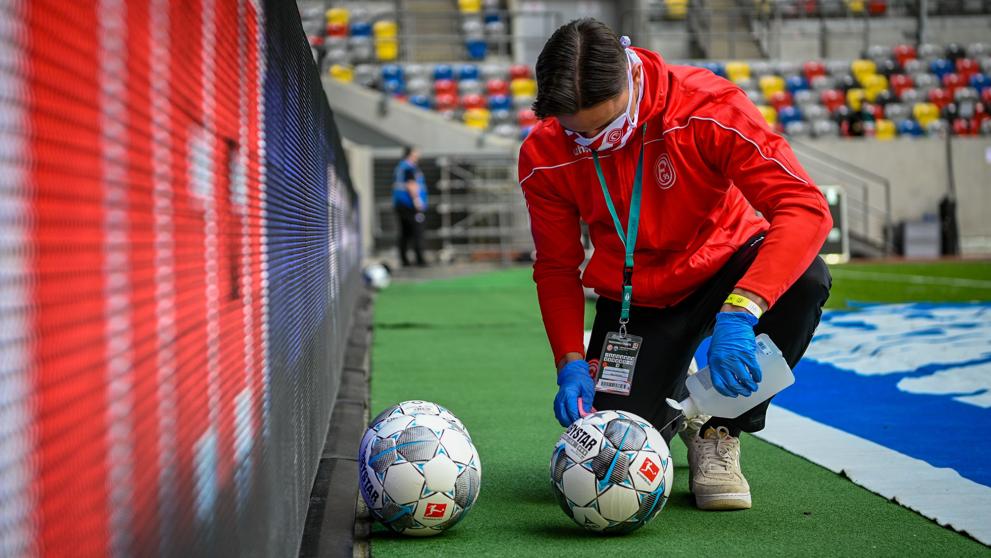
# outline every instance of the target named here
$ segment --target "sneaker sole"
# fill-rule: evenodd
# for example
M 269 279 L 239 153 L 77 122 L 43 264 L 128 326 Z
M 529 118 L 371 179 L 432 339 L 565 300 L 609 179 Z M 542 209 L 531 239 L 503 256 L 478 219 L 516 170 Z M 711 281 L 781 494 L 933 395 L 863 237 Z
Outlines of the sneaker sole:
M 695 494 L 696 507 L 703 510 L 735 510 L 750 509 L 752 505 L 751 495 L 748 491 L 747 493 L 729 493 L 706 495 Z

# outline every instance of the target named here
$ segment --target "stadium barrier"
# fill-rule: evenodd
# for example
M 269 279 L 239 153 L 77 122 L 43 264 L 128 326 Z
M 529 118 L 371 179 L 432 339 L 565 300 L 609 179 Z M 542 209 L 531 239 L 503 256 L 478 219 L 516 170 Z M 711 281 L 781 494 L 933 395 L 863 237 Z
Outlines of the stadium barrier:
M 82 2 L 16 1 L 4 4 L 0 40 L 0 148 L 0 556 L 296 556 L 311 487 L 337 389 L 352 311 L 361 284 L 358 212 L 338 134 L 293 2 L 242 0 L 105 0 Z

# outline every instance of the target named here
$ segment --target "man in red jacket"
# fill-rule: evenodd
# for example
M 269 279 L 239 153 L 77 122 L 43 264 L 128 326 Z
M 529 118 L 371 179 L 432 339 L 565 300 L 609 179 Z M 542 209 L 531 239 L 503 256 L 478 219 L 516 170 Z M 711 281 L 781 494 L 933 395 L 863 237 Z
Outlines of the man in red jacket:
M 546 43 L 535 66 L 539 92 L 533 108 L 540 119 L 519 151 L 519 177 L 530 215 L 536 254 L 534 273 L 541 312 L 557 368 L 558 394 L 553 405 L 557 419 L 566 426 L 595 407 L 628 410 L 651 421 L 669 441 L 681 426 L 664 398 L 683 399 L 687 370 L 700 341 L 712 334 L 708 356 L 713 387 L 727 396 L 749 396 L 761 378 L 755 355 L 755 333 L 768 333 L 793 368 L 805 353 L 832 285 L 827 268 L 817 254 L 833 224 L 824 198 L 784 140 L 772 131 L 741 89 L 707 70 L 666 64 L 657 53 L 632 47 L 601 22 L 585 18 L 563 25 Z M 733 420 L 712 418 L 681 433 L 689 449 L 692 492 L 701 509 L 739 509 L 751 507 L 750 489 L 739 465 L 739 435 L 763 429 L 766 403 Z M 587 355 L 583 341 L 584 285 L 600 294 Z M 583 272 L 580 221 L 587 223 L 595 251 Z

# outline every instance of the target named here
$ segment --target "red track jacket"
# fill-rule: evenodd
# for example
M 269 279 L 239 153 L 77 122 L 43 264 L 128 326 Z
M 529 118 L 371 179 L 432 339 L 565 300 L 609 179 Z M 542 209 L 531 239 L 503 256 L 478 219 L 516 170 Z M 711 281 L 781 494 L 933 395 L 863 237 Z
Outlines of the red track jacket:
M 609 191 L 625 228 L 641 137 L 645 142 L 640 227 L 635 252 L 633 305 L 663 307 L 677 304 L 714 275 L 744 242 L 758 232 L 768 231 L 756 260 L 737 286 L 760 295 L 772 305 L 794 283 L 816 256 L 833 224 L 823 195 L 803 169 L 784 139 L 772 131 L 742 89 L 704 69 L 667 65 L 657 53 L 636 48 L 644 66 L 645 89 L 638 125 L 648 124 L 645 139 L 638 128 L 625 147 L 599 156 Z M 556 363 L 567 352 L 583 353 L 584 303 L 582 283 L 609 299 L 621 300 L 624 251 L 605 203 L 589 151 L 568 139 L 556 118 L 546 118 L 534 127 L 520 149 L 519 177 L 529 211 L 536 252 L 534 274 L 542 316 Z M 595 251 L 583 274 L 578 270 L 585 257 L 580 238 L 580 219 L 588 224 Z

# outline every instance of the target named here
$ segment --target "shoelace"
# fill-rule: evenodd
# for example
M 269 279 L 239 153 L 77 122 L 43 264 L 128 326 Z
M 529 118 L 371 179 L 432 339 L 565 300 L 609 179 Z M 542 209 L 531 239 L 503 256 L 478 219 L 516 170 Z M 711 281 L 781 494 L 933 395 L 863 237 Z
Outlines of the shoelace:
M 724 427 L 718 427 L 715 443 L 709 443 L 712 439 L 705 439 L 702 445 L 706 457 L 711 458 L 706 460 L 706 472 L 714 472 L 731 473 L 733 470 L 733 462 L 738 444 L 738 440 L 728 436 L 728 430 Z

